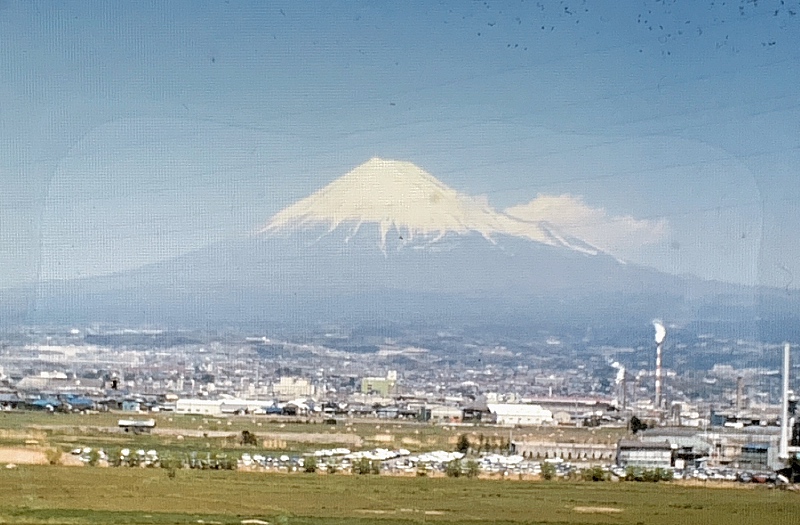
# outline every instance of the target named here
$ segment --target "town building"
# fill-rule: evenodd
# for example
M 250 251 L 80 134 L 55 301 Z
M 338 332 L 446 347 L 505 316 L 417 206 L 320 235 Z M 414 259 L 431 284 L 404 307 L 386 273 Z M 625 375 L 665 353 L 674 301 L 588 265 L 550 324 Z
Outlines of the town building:
M 675 446 L 666 441 L 647 441 L 623 439 L 618 442 L 616 458 L 616 464 L 622 466 L 654 468 L 668 468 L 673 466 L 673 454 Z
M 498 425 L 507 426 L 537 426 L 554 423 L 552 411 L 544 409 L 539 405 L 527 404 L 493 404 L 489 403 L 487 407 L 491 421 Z
M 442 405 L 438 405 L 430 407 L 430 420 L 437 422 L 461 422 L 463 415 L 462 409 L 458 407 Z
M 196 414 L 218 416 L 222 416 L 222 408 L 223 400 L 194 399 L 190 398 L 182 398 L 176 401 L 176 413 L 181 414 Z
M 614 460 L 617 448 L 613 445 L 598 443 L 562 443 L 549 441 L 514 441 L 511 445 L 513 453 L 532 459 L 543 459 L 558 458 L 576 463 L 609 463 Z
M 316 388 L 308 379 L 288 376 L 281 376 L 277 382 L 272 384 L 272 393 L 280 399 L 285 400 L 302 397 L 314 397 Z
M 361 393 L 366 394 L 375 394 L 386 397 L 392 395 L 396 392 L 397 380 L 397 372 L 392 370 L 387 373 L 386 377 L 364 377 L 361 381 Z

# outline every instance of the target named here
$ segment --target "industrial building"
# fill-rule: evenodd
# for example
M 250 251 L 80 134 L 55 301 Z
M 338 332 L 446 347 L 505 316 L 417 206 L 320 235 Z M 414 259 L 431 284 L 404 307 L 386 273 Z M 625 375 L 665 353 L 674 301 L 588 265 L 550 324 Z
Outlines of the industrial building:
M 553 415 L 551 411 L 543 408 L 539 405 L 527 404 L 490 404 L 487 405 L 491 421 L 498 425 L 507 426 L 536 426 L 548 424 L 554 424 Z
M 222 400 L 193 399 L 188 398 L 177 399 L 175 411 L 179 414 L 197 414 L 217 416 L 222 416 Z
M 658 442 L 623 439 L 618 442 L 616 460 L 616 464 L 625 467 L 668 468 L 673 466 L 673 456 L 676 446 L 671 444 L 667 441 Z
M 532 459 L 539 459 L 558 458 L 576 463 L 609 463 L 614 460 L 616 453 L 616 446 L 599 443 L 564 443 L 549 441 L 514 441 L 511 445 L 513 453 Z

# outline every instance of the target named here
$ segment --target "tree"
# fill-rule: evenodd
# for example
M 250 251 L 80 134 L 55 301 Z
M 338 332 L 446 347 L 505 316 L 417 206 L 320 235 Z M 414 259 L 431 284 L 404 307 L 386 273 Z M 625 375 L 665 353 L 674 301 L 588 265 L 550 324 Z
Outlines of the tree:
M 630 418 L 629 427 L 633 434 L 637 433 L 641 430 L 646 430 L 648 427 L 647 423 L 644 422 L 634 415 Z
M 243 430 L 241 433 L 241 438 L 240 440 L 242 445 L 249 446 L 258 446 L 258 440 L 255 434 L 252 433 L 248 430 Z
M 309 456 L 304 458 L 303 464 L 303 468 L 304 472 L 309 473 L 315 473 L 318 467 L 316 457 L 312 456 Z
M 785 468 L 779 470 L 778 473 L 784 476 L 788 479 L 790 483 L 795 483 L 800 482 L 800 459 L 795 455 L 793 455 L 787 460 Z
M 461 434 L 458 439 L 456 446 L 457 451 L 465 454 L 468 452 L 471 445 L 467 435 L 465 434 Z

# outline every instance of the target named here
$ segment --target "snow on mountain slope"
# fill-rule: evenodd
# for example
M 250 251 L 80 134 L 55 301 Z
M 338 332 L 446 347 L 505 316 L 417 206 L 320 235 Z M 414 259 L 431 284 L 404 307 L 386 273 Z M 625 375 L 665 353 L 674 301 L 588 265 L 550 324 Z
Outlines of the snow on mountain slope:
M 387 236 L 393 229 L 407 244 L 420 239 L 432 245 L 449 233 L 462 234 L 477 233 L 494 244 L 496 234 L 523 238 L 551 246 L 560 246 L 589 254 L 597 254 L 598 250 L 578 240 L 571 241 L 548 225 L 518 219 L 497 211 L 481 200 L 462 194 L 447 186 L 425 171 L 409 162 L 373 158 L 320 190 L 277 213 L 259 232 L 266 234 L 279 234 L 323 226 L 329 233 L 341 227 L 348 230 L 347 240 L 355 235 L 364 224 L 375 224 L 379 226 L 379 245 L 385 252 Z

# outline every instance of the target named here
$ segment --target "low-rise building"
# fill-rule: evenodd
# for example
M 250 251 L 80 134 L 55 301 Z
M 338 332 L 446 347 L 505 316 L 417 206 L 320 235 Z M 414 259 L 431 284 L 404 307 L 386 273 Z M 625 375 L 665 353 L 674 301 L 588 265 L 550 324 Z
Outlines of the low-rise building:
M 513 453 L 532 459 L 543 459 L 558 458 L 577 463 L 609 463 L 615 459 L 616 447 L 612 444 L 590 443 L 564 443 L 545 441 L 515 441 L 511 443 Z
M 222 415 L 222 410 L 223 400 L 213 400 L 186 398 L 181 398 L 176 403 L 176 413 L 181 414 L 194 414 L 218 416 Z
M 376 394 L 387 397 L 395 393 L 397 382 L 397 373 L 394 371 L 389 371 L 385 377 L 366 377 L 362 378 L 360 391 L 364 394 Z
M 617 448 L 616 461 L 617 465 L 625 466 L 655 468 L 659 467 L 666 468 L 673 466 L 673 456 L 674 446 L 667 441 L 646 441 L 623 439 L 618 442 Z
M 489 403 L 487 407 L 490 415 L 490 419 L 496 424 L 506 426 L 536 426 L 554 423 L 552 411 L 544 409 L 539 405 L 527 404 L 493 404 Z
M 278 382 L 272 384 L 272 391 L 274 395 L 282 399 L 291 399 L 301 397 L 313 397 L 315 394 L 315 387 L 308 379 L 297 377 L 290 377 L 284 376 L 279 378 Z
M 430 407 L 430 420 L 438 422 L 460 422 L 463 416 L 463 412 L 461 408 L 457 407 L 442 405 L 438 405 Z
M 742 445 L 738 461 L 738 467 L 744 469 L 760 470 L 769 468 L 776 461 L 772 456 L 777 454 L 776 447 L 770 447 L 770 443 L 750 443 Z

